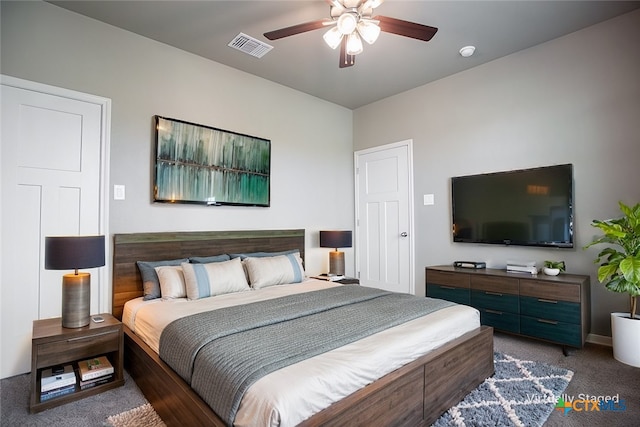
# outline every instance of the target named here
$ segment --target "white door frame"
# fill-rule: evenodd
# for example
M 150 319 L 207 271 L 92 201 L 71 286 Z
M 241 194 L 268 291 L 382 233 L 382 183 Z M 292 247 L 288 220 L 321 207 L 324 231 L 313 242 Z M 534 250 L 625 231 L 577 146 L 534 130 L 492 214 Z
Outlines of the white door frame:
M 408 165 L 407 164 L 408 178 L 408 194 L 409 248 L 409 267 L 410 293 L 415 294 L 415 250 L 414 227 L 414 184 L 413 161 L 413 139 L 406 140 L 362 150 L 354 152 L 354 167 L 355 199 L 355 216 L 354 223 L 356 224 L 354 242 L 358 242 L 359 225 L 358 220 L 360 216 L 358 199 L 359 195 L 358 160 L 360 156 L 373 153 L 401 147 L 407 147 Z M 359 247 L 355 245 L 354 250 L 356 273 L 360 272 Z
M 112 301 L 111 282 L 112 269 L 111 248 L 111 241 L 109 233 L 109 203 L 110 127 L 111 99 L 48 85 L 0 74 L 0 84 L 11 87 L 38 92 L 95 104 L 101 106 L 100 165 L 100 178 L 101 184 L 99 198 L 99 232 L 104 235 L 108 243 L 105 248 L 105 256 L 106 264 L 104 268 L 100 268 L 97 273 L 100 278 L 99 309 L 101 313 L 111 312 Z M 0 215 L 2 211 L 2 203 L 0 199 Z M 3 266 L 0 261 L 0 271 Z M 0 260 L 2 256 L 0 252 Z

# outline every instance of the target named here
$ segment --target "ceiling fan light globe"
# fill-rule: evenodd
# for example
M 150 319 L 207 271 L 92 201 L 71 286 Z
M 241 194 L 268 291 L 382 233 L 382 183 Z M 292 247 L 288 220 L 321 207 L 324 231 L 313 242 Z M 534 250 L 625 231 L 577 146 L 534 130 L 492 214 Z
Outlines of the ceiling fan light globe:
M 343 35 L 336 26 L 324 33 L 323 38 L 329 47 L 335 50 L 340 44 L 342 40 Z
M 330 8 L 330 16 L 333 18 L 337 18 L 342 14 L 345 12 L 345 8 L 340 4 L 336 4 L 338 5 L 332 5 Z
M 354 32 L 349 35 L 347 39 L 346 50 L 346 55 L 356 55 L 362 53 L 363 47 L 361 39 L 357 32 Z
M 381 5 L 382 4 L 384 0 L 368 0 L 364 2 L 362 8 L 365 9 L 374 9 Z
M 376 41 L 380 34 L 381 30 L 379 26 L 374 23 L 369 21 L 364 21 L 362 20 L 358 23 L 357 30 L 360 35 L 368 44 L 372 44 Z
M 338 19 L 337 27 L 343 35 L 348 35 L 352 33 L 356 28 L 358 22 L 358 18 L 352 13 L 347 12 L 342 14 Z

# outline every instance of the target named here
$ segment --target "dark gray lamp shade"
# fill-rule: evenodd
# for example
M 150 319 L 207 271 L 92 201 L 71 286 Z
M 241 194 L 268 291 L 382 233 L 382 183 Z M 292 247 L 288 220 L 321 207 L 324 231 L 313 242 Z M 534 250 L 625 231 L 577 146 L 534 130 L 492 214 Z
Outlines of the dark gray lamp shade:
M 105 265 L 105 236 L 66 236 L 62 237 L 45 237 L 45 269 L 54 270 L 64 270 L 100 267 Z
M 319 231 L 320 241 L 320 247 L 335 248 L 335 251 L 330 252 L 329 261 L 329 275 L 343 276 L 345 273 L 345 269 L 344 252 L 338 251 L 338 248 L 347 248 L 352 246 L 352 231 Z
M 352 231 L 319 231 L 320 239 L 320 247 L 325 247 L 338 249 L 339 248 L 347 248 L 352 247 Z
M 100 267 L 105 265 L 105 236 L 66 236 L 64 237 L 45 237 L 45 269 L 52 270 L 75 270 L 75 273 L 64 274 L 62 285 L 62 314 L 61 318 L 62 326 L 66 328 L 80 328 L 88 325 L 90 321 L 90 298 L 91 286 L 89 273 L 78 272 L 78 269 Z

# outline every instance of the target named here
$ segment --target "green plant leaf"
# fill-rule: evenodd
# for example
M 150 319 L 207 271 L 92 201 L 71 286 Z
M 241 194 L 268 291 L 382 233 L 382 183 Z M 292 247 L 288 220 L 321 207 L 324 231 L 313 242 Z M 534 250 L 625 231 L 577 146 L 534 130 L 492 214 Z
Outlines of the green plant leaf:
M 625 279 L 629 282 L 637 285 L 640 284 L 640 259 L 634 258 L 633 256 L 629 256 L 619 262 L 619 267 Z
M 621 276 L 617 276 L 608 281 L 605 285 L 605 287 L 609 290 L 613 292 L 620 293 L 626 293 L 627 289 L 627 285 L 626 287 L 627 282 Z
M 601 266 L 600 266 L 598 270 L 598 278 L 599 282 L 603 283 L 611 276 L 615 276 L 618 269 L 618 265 L 616 264 L 606 264 Z

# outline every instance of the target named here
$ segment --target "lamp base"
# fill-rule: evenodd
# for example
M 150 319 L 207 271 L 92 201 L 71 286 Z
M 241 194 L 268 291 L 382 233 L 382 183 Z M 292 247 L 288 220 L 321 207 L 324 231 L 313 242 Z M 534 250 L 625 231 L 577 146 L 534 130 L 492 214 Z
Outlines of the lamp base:
M 329 267 L 329 275 L 345 275 L 345 263 L 344 252 L 338 251 L 331 251 L 329 254 L 329 258 L 330 263 Z
M 67 274 L 63 276 L 62 297 L 62 326 L 65 328 L 77 328 L 87 326 L 90 322 L 90 273 L 80 273 L 76 274 Z

